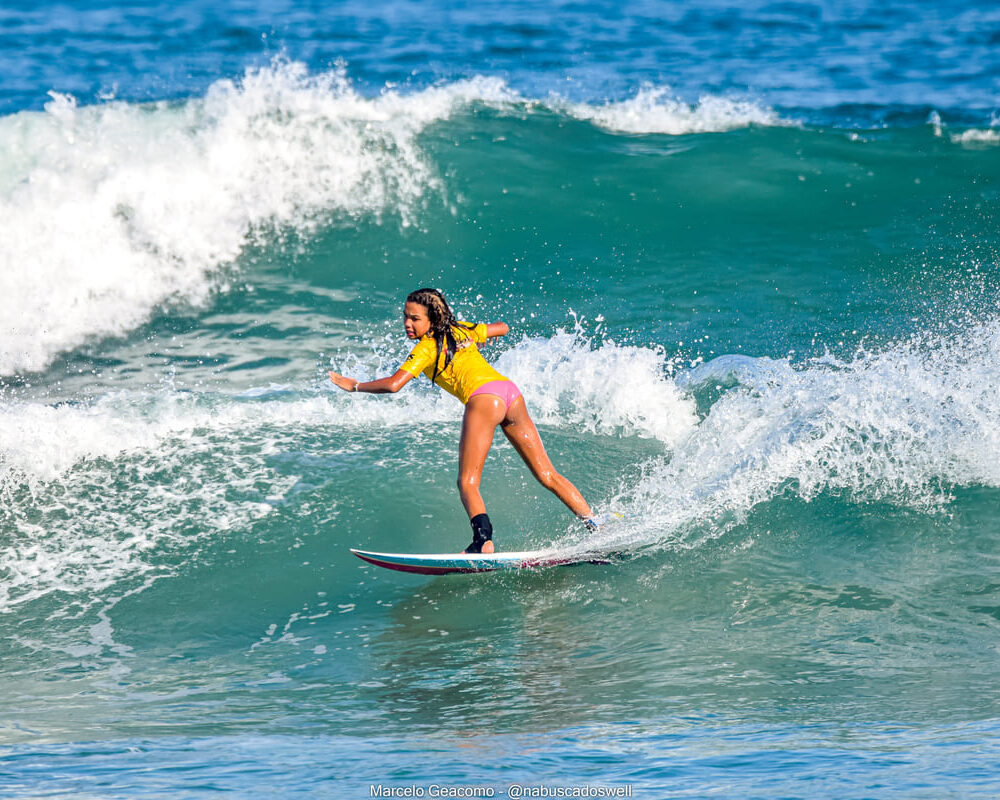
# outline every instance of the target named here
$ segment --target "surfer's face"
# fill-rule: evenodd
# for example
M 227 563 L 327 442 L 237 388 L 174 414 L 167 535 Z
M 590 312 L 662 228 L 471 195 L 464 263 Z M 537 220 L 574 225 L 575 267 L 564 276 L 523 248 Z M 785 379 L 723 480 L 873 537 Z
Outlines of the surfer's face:
M 408 338 L 413 339 L 419 339 L 426 335 L 430 328 L 430 322 L 426 307 L 420 304 L 413 302 L 407 302 L 404 307 L 404 327 Z

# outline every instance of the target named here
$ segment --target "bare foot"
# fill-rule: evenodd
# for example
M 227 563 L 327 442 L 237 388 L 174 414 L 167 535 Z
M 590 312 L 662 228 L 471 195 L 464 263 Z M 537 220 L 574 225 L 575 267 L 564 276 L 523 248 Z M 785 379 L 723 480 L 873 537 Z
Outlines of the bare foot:
M 493 541 L 489 540 L 483 543 L 481 552 L 484 554 L 494 554 L 494 546 Z

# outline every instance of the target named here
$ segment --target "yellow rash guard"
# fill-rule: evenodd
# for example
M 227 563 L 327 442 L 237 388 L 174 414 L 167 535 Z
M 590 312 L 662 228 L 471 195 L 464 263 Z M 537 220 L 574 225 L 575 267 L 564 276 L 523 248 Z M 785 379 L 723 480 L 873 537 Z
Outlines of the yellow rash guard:
M 438 373 L 435 382 L 465 404 L 476 389 L 490 382 L 508 380 L 490 365 L 479 352 L 476 344 L 487 342 L 487 325 L 480 323 L 473 328 L 455 327 L 451 328 L 457 343 L 456 353 L 448 366 L 444 367 L 446 354 L 443 349 L 438 359 Z M 415 377 L 422 373 L 432 380 L 434 373 L 434 365 L 437 346 L 433 336 L 428 334 L 419 341 L 400 368 Z

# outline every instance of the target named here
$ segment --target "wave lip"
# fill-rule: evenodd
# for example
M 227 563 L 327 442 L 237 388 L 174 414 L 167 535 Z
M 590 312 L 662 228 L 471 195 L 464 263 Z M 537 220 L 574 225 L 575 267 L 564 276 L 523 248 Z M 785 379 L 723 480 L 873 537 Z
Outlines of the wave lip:
M 630 99 L 598 106 L 587 104 L 572 104 L 566 110 L 577 119 L 587 120 L 614 132 L 642 134 L 656 133 L 674 135 L 728 131 L 753 125 L 766 126 L 790 125 L 772 109 L 748 100 L 733 99 L 721 96 L 703 95 L 694 106 L 687 104 L 675 97 L 667 87 L 644 86 Z
M 991 128 L 989 129 L 969 129 L 958 134 L 954 134 L 950 136 L 952 142 L 960 144 L 1000 144 L 1000 128 Z
M 986 145 L 1000 144 L 1000 113 L 994 113 L 990 121 L 990 127 L 984 129 L 976 128 L 969 128 L 958 133 L 947 133 L 948 139 L 953 143 L 972 147 Z M 935 136 L 940 138 L 946 136 L 947 126 L 938 112 L 934 111 L 929 116 L 928 123 L 931 127 Z
M 309 233 L 325 219 L 396 216 L 404 227 L 413 222 L 419 202 L 439 181 L 416 141 L 417 133 L 467 102 L 508 103 L 517 99 L 500 80 L 478 79 L 403 95 L 388 90 L 377 98 L 364 98 L 352 88 L 342 69 L 311 76 L 302 64 L 281 60 L 247 72 L 240 81 L 220 80 L 202 97 L 178 103 L 131 104 L 117 101 L 81 108 L 72 98 L 55 94 L 43 112 L 23 112 L 0 120 L 0 213 L 7 222 L 0 246 L 0 318 L 10 320 L 0 338 L 0 375 L 44 370 L 58 355 L 96 337 L 123 335 L 146 321 L 157 307 L 170 302 L 200 303 L 225 283 L 224 273 L 248 244 L 259 243 L 273 231 L 290 228 Z

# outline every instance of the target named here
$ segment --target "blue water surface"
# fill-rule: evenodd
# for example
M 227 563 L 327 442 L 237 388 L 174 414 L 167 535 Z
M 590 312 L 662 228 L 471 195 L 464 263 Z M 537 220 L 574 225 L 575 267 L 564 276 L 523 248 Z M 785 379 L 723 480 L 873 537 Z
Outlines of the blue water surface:
M 0 64 L 6 76 L 0 94 L 0 112 L 40 107 L 49 91 L 69 92 L 87 101 L 110 95 L 136 101 L 201 93 L 211 82 L 282 54 L 320 71 L 345 60 L 354 79 L 373 93 L 390 84 L 419 86 L 477 75 L 497 75 L 534 97 L 553 92 L 581 100 L 621 99 L 645 82 L 669 86 L 689 101 L 704 93 L 734 92 L 757 97 L 772 105 L 816 111 L 841 106 L 914 107 L 961 111 L 998 109 L 1000 14 L 993 3 L 970 0 L 944 3 L 812 2 L 685 3 L 681 2 L 395 2 L 215 2 L 135 3 L 114 7 L 86 1 L 73 3 L 13 3 L 0 10 Z

